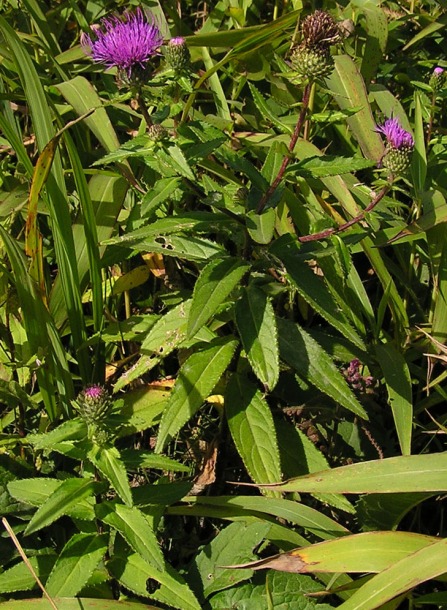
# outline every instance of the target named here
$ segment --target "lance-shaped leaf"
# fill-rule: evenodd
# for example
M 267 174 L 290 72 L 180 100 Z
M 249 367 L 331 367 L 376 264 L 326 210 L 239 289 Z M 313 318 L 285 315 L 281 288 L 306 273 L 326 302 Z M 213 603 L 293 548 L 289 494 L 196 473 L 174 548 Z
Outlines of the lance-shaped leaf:
M 13 593 L 17 591 L 27 591 L 38 587 L 34 577 L 25 563 L 21 562 L 6 570 L 0 574 L 0 594 L 3 595 L 9 593 Z M 55 554 L 51 555 L 39 555 L 29 558 L 29 563 L 41 581 L 46 580 L 57 558 Z M 23 599 L 21 602 L 23 608 Z
M 156 449 L 159 453 L 163 448 L 199 408 L 210 394 L 230 363 L 237 345 L 237 341 L 224 338 L 215 341 L 201 350 L 191 355 L 180 370 L 179 375 L 165 410 L 160 426 Z
M 236 258 L 227 258 L 220 260 L 212 261 L 204 267 L 195 285 L 188 322 L 188 327 L 187 338 L 192 338 L 201 327 L 209 321 L 221 303 L 223 303 L 230 293 L 238 284 L 250 266 Z
M 335 58 L 335 69 L 327 80 L 327 85 L 333 93 L 336 101 L 342 110 L 354 107 L 361 107 L 360 111 L 346 120 L 359 144 L 364 155 L 368 158 L 378 162 L 383 155 L 384 147 L 380 137 L 376 130 L 376 126 L 368 100 L 365 83 L 354 61 L 347 55 L 339 55 Z
M 281 358 L 287 362 L 301 377 L 315 386 L 342 406 L 364 419 L 368 419 L 367 414 L 328 354 L 311 336 L 296 324 L 284 319 L 278 319 L 279 341 Z
M 119 532 L 131 547 L 135 551 L 146 561 L 151 565 L 160 570 L 163 570 L 164 564 L 163 556 L 154 532 L 144 514 L 136 507 L 131 507 L 113 502 L 103 502 L 96 505 L 95 510 L 97 518 L 103 522 L 108 524 Z
M 428 580 L 433 579 L 445 573 L 447 558 L 447 539 L 435 539 L 434 543 L 424 547 L 394 563 L 371 579 L 352 595 L 350 599 L 338 607 L 343 610 L 372 610 L 385 607 L 386 602 Z
M 179 574 L 167 563 L 162 571 L 158 570 L 148 563 L 138 554 L 132 554 L 125 557 L 114 556 L 107 564 L 108 569 L 114 577 L 128 589 L 140 596 L 153 598 L 171 607 L 181 610 L 200 610 L 201 606 L 195 596 Z M 147 588 L 148 580 L 159 582 L 161 586 L 154 594 L 149 594 Z
M 385 493 L 447 491 L 447 452 L 440 453 L 395 457 L 353 464 L 292 479 L 282 484 L 267 486 L 283 492 L 364 493 Z
M 86 586 L 93 572 L 104 555 L 108 547 L 108 535 L 86 534 L 81 533 L 73 535 L 64 547 L 45 585 L 47 592 L 52 597 L 74 597 Z
M 377 358 L 382 370 L 387 388 L 390 406 L 392 411 L 401 450 L 403 455 L 409 455 L 411 452 L 411 444 L 413 417 L 412 392 L 410 371 L 404 356 L 394 348 L 392 344 L 388 343 L 377 346 L 376 350 Z
M 192 563 L 188 571 L 191 583 L 195 590 L 200 590 L 205 598 L 218 591 L 225 589 L 251 577 L 253 573 L 250 569 L 238 572 L 221 567 L 239 560 L 236 557 L 256 557 L 252 550 L 259 545 L 266 536 L 270 528 L 270 524 L 257 521 L 253 523 L 236 522 L 229 525 L 222 530 L 209 544 L 205 546 Z
M 276 385 L 279 375 L 279 367 L 278 344 L 276 324 L 273 308 L 266 294 L 256 286 L 252 284 L 243 292 L 241 299 L 236 304 L 236 309 L 235 313 L 237 326 L 245 352 L 252 368 L 259 380 L 270 390 Z
M 269 406 L 253 383 L 239 374 L 234 374 L 229 381 L 225 397 L 225 407 L 229 428 L 237 449 L 249 474 L 256 483 L 277 482 L 281 480 L 281 473 L 279 453 L 273 418 Z
M 316 572 L 341 573 L 345 572 L 360 573 L 376 573 L 386 569 L 393 565 L 398 561 L 428 546 L 433 545 L 438 539 L 434 537 L 405 532 L 368 532 L 340 538 L 297 549 L 257 561 L 230 567 L 261 569 L 269 568 L 288 572 L 311 573 Z
M 141 603 L 119 600 L 102 599 L 99 601 L 95 598 L 52 598 L 57 608 L 65 610 L 142 610 Z M 51 610 L 51 606 L 46 598 L 31 598 L 24 600 L 12 600 L 0 603 L 1 610 L 23 610 L 25 604 L 34 610 Z M 145 610 L 159 610 L 159 607 L 145 604 L 144 606 Z
M 37 511 L 29 523 L 25 531 L 25 535 L 31 534 L 49 525 L 55 521 L 60 517 L 69 513 L 71 509 L 83 499 L 94 495 L 98 490 L 98 483 L 89 479 L 73 478 L 66 480 L 54 491 Z
M 111 484 L 118 495 L 128 506 L 132 506 L 132 498 L 126 469 L 120 457 L 119 451 L 114 446 L 102 446 L 94 445 L 88 453 L 88 457 L 92 463 Z

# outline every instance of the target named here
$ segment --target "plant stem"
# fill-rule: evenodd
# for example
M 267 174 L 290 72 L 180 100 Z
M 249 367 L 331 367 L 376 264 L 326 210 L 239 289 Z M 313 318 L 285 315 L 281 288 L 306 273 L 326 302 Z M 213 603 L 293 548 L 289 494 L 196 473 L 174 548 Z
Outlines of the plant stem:
M 312 83 L 308 83 L 304 89 L 302 101 L 302 107 L 293 133 L 288 148 L 289 154 L 285 156 L 275 179 L 260 201 L 256 213 L 261 214 L 265 207 L 268 201 L 271 197 L 280 183 L 287 168 L 292 158 L 292 154 L 299 137 L 302 128 L 304 123 L 309 104 L 312 87 Z
M 432 94 L 429 121 L 426 138 L 426 146 L 428 147 L 430 141 L 433 128 L 434 117 L 436 109 L 436 94 L 434 91 Z
M 298 241 L 304 243 L 312 241 L 317 241 L 329 237 L 334 234 L 339 233 L 345 230 L 364 219 L 367 213 L 374 209 L 378 203 L 382 200 L 391 187 L 391 185 L 387 183 L 381 190 L 361 213 L 356 216 L 345 223 L 335 228 L 331 227 L 320 232 L 298 237 Z
M 152 125 L 153 123 L 142 95 L 140 91 L 137 91 L 136 95 L 136 99 L 139 107 L 148 127 Z

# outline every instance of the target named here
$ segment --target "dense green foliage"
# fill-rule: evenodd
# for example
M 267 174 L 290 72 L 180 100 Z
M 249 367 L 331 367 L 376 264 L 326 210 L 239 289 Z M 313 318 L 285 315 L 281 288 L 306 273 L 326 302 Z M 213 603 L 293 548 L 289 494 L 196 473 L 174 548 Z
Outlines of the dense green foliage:
M 144 608 L 282 610 L 446 607 L 447 547 L 443 495 L 446 491 L 447 373 L 447 127 L 445 121 L 446 9 L 436 0 L 328 2 L 225 0 L 214 3 L 72 1 L 46 4 L 37 0 L 8 1 L 0 5 L 0 511 L 4 521 L 0 543 L 0 608 L 60 608 Z M 111 28 L 141 17 L 161 32 L 165 44 L 152 57 L 119 69 L 98 63 L 94 43 L 104 35 L 104 16 Z

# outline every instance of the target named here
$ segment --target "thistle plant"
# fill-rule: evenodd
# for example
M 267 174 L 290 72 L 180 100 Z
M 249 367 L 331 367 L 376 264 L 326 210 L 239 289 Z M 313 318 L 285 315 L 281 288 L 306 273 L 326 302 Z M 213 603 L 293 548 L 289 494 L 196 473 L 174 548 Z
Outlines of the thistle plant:
M 432 138 L 424 152 L 423 133 L 430 141 L 429 104 L 432 95 L 431 120 L 444 98 L 445 73 L 428 54 L 433 45 L 410 44 L 400 18 L 386 29 L 388 2 L 317 3 L 323 9 L 301 18 L 301 3 L 254 3 L 232 0 L 228 14 L 206 2 L 199 31 L 196 21 L 203 9 L 193 3 L 160 3 L 156 18 L 140 6 L 104 18 L 89 30 L 81 11 L 49 10 L 43 21 L 24 2 L 22 14 L 5 7 L 16 32 L 1 14 L 0 117 L 0 402 L 2 406 L 0 449 L 0 497 L 20 540 L 24 534 L 31 565 L 53 599 L 103 597 L 105 608 L 133 602 L 191 610 L 227 608 L 240 604 L 264 609 L 267 589 L 273 606 L 329 608 L 331 602 L 353 608 L 424 602 L 420 586 L 412 603 L 410 587 L 445 573 L 444 509 L 438 495 L 446 492 L 447 453 L 444 449 L 446 378 L 434 351 L 442 352 L 447 334 L 445 237 L 447 144 L 444 137 Z M 0 558 L 0 600 L 17 593 L 20 600 L 36 586 L 12 549 Z M 242 572 L 227 568 L 261 549 L 264 563 L 266 543 L 281 554 L 263 567 L 289 568 L 288 575 Z M 416 533 L 418 503 L 439 513 Z M 418 153 L 404 181 L 393 181 L 406 171 L 415 145 Z M 99 11 L 123 4 L 97 1 L 90 6 Z M 299 17 L 301 25 L 294 49 L 289 42 Z M 75 47 L 82 29 L 83 62 Z M 343 52 L 335 46 L 353 33 Z M 389 78 L 410 71 L 412 80 Z M 288 553 L 291 543 L 306 549 Z M 246 482 L 260 486 L 245 492 Z

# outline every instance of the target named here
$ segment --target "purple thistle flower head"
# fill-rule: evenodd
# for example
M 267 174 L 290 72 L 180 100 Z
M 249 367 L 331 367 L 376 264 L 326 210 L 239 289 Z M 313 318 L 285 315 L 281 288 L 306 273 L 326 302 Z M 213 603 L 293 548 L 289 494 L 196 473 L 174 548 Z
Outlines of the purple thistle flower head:
M 84 394 L 86 398 L 93 399 L 97 399 L 102 397 L 104 393 L 104 389 L 99 385 L 93 385 L 88 387 L 84 390 Z
M 391 118 L 386 120 L 384 124 L 376 128 L 377 132 L 382 133 L 386 138 L 388 145 L 395 149 L 408 148 L 412 149 L 414 146 L 414 140 L 411 134 L 401 127 L 399 120 L 396 118 Z
M 438 76 L 444 73 L 444 69 L 440 67 L 436 67 L 433 72 L 436 76 Z
M 148 17 L 139 7 L 135 12 L 125 12 L 122 17 L 116 16 L 102 19 L 101 26 L 94 28 L 91 36 L 85 35 L 81 38 L 81 43 L 85 51 L 92 57 L 93 61 L 104 64 L 109 67 L 116 67 L 130 78 L 134 68 L 139 67 L 144 69 L 151 57 L 157 54 L 157 50 L 163 42 L 163 37 L 152 17 Z

